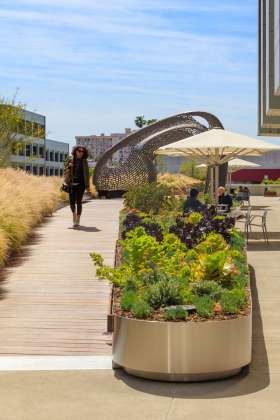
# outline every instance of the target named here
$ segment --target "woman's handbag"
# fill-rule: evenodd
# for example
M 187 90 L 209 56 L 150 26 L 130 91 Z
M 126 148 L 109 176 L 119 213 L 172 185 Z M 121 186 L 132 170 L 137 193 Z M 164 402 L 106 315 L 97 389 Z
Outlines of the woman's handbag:
M 61 192 L 65 192 L 69 194 L 70 192 L 70 186 L 68 184 L 64 183 L 63 183 L 60 189 Z

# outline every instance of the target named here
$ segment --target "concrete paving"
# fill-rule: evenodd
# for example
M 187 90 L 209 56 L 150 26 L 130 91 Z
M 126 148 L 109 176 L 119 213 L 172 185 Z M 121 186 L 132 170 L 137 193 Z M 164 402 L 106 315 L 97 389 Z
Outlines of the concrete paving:
M 0 420 L 43 420 L 47 419 L 58 420 L 128 420 L 149 419 L 158 420 L 184 420 L 189 418 L 213 420 L 267 420 L 280 420 L 280 334 L 279 323 L 280 307 L 279 280 L 280 256 L 280 199 L 257 197 L 252 200 L 260 213 L 266 205 L 269 210 L 268 223 L 271 241 L 270 245 L 265 245 L 259 234 L 253 234 L 248 247 L 249 262 L 251 266 L 251 276 L 253 299 L 253 359 L 251 367 L 235 377 L 225 380 L 191 384 L 173 384 L 149 381 L 132 377 L 119 370 L 113 371 L 109 370 L 20 372 L 0 372 Z

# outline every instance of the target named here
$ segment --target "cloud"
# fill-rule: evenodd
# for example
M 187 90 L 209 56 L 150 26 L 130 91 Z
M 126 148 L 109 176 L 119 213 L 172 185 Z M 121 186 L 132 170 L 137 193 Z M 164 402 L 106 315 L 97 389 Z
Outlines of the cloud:
M 95 115 L 94 124 L 100 127 L 99 121 L 104 122 L 103 112 L 107 107 L 118 115 L 117 110 L 121 109 L 121 123 L 125 122 L 125 115 L 147 111 L 150 115 L 163 116 L 186 107 L 212 108 L 218 112 L 223 111 L 226 120 L 231 113 L 227 108 L 228 102 L 237 113 L 234 121 L 238 120 L 237 106 L 256 99 L 251 95 L 255 88 L 256 78 L 255 1 L 222 2 L 215 0 L 167 0 L 113 0 L 109 1 L 91 0 L 25 0 L 10 2 L 2 0 L 0 10 L 0 38 L 5 41 L 0 44 L 0 52 L 2 59 L 0 73 L 7 89 L 19 85 L 32 104 L 41 109 L 40 104 L 49 112 L 54 101 L 58 106 L 57 117 L 51 119 L 55 131 L 62 137 L 65 115 L 74 104 L 78 104 L 75 121 L 81 133 L 86 107 L 90 106 Z M 107 126 L 99 130 L 115 130 L 112 124 L 117 124 L 118 117 L 110 116 Z M 90 118 L 86 122 L 85 130 L 89 130 Z M 236 90 L 241 92 L 239 96 L 234 96 Z M 248 106 L 248 110 L 253 115 L 252 107 Z M 40 96 L 43 91 L 45 100 Z M 74 137 L 75 133 L 71 122 Z

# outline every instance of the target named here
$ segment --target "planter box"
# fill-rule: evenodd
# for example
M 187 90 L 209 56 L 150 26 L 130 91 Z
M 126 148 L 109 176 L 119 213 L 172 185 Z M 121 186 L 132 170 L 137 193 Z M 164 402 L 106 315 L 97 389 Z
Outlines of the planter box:
M 249 315 L 234 319 L 198 322 L 166 322 L 131 319 L 115 316 L 114 321 L 113 350 L 113 367 L 123 367 L 127 373 L 150 379 L 170 381 L 199 381 L 229 377 L 237 373 L 245 366 L 251 363 L 252 339 L 252 316 L 250 311 Z
M 265 197 L 275 197 L 277 196 L 277 192 L 275 191 L 268 191 L 270 190 L 264 192 L 264 194 Z

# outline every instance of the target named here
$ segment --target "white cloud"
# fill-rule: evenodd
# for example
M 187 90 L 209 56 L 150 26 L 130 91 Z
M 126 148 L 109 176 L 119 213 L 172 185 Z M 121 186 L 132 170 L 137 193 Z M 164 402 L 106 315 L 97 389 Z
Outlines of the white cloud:
M 233 121 L 238 122 L 238 106 L 241 102 L 245 107 L 256 81 L 256 40 L 251 35 L 255 28 L 239 19 L 254 14 L 255 1 L 224 2 L 215 0 L 130 0 L 24 0 L 11 2 L 0 8 L 0 39 L 5 40 L 0 46 L 2 60 L 0 74 L 9 86 L 20 86 L 25 94 L 30 91 L 31 104 L 44 103 L 39 92 L 44 91 L 45 101 L 43 107 L 53 115 L 50 121 L 54 135 L 67 139 L 62 135 L 65 126 L 64 119 L 68 112 L 71 120 L 71 107 L 75 102 L 79 104 L 74 122 L 67 126 L 67 138 L 71 130 L 75 136 L 74 123 L 80 133 L 93 124 L 101 130 L 119 130 L 125 123 L 126 117 L 138 112 L 147 112 L 152 116 L 160 117 L 180 110 L 186 106 L 221 112 L 226 120 L 232 115 L 226 108 L 227 100 L 236 113 Z M 194 14 L 197 18 L 192 25 L 179 25 L 177 19 L 185 14 L 187 24 Z M 208 14 L 214 27 L 223 20 L 223 29 L 207 31 Z M 106 119 L 103 115 L 106 103 L 112 114 L 104 127 Z M 240 97 L 232 97 L 234 90 L 240 90 Z M 50 105 L 53 101 L 59 106 L 55 112 Z M 86 106 L 91 106 L 92 113 L 88 113 Z M 94 120 L 89 119 L 93 112 L 95 116 Z M 227 30 L 227 24 L 231 24 L 231 30 Z M 248 107 L 252 116 L 253 109 Z M 249 35 L 243 35 L 245 29 Z

